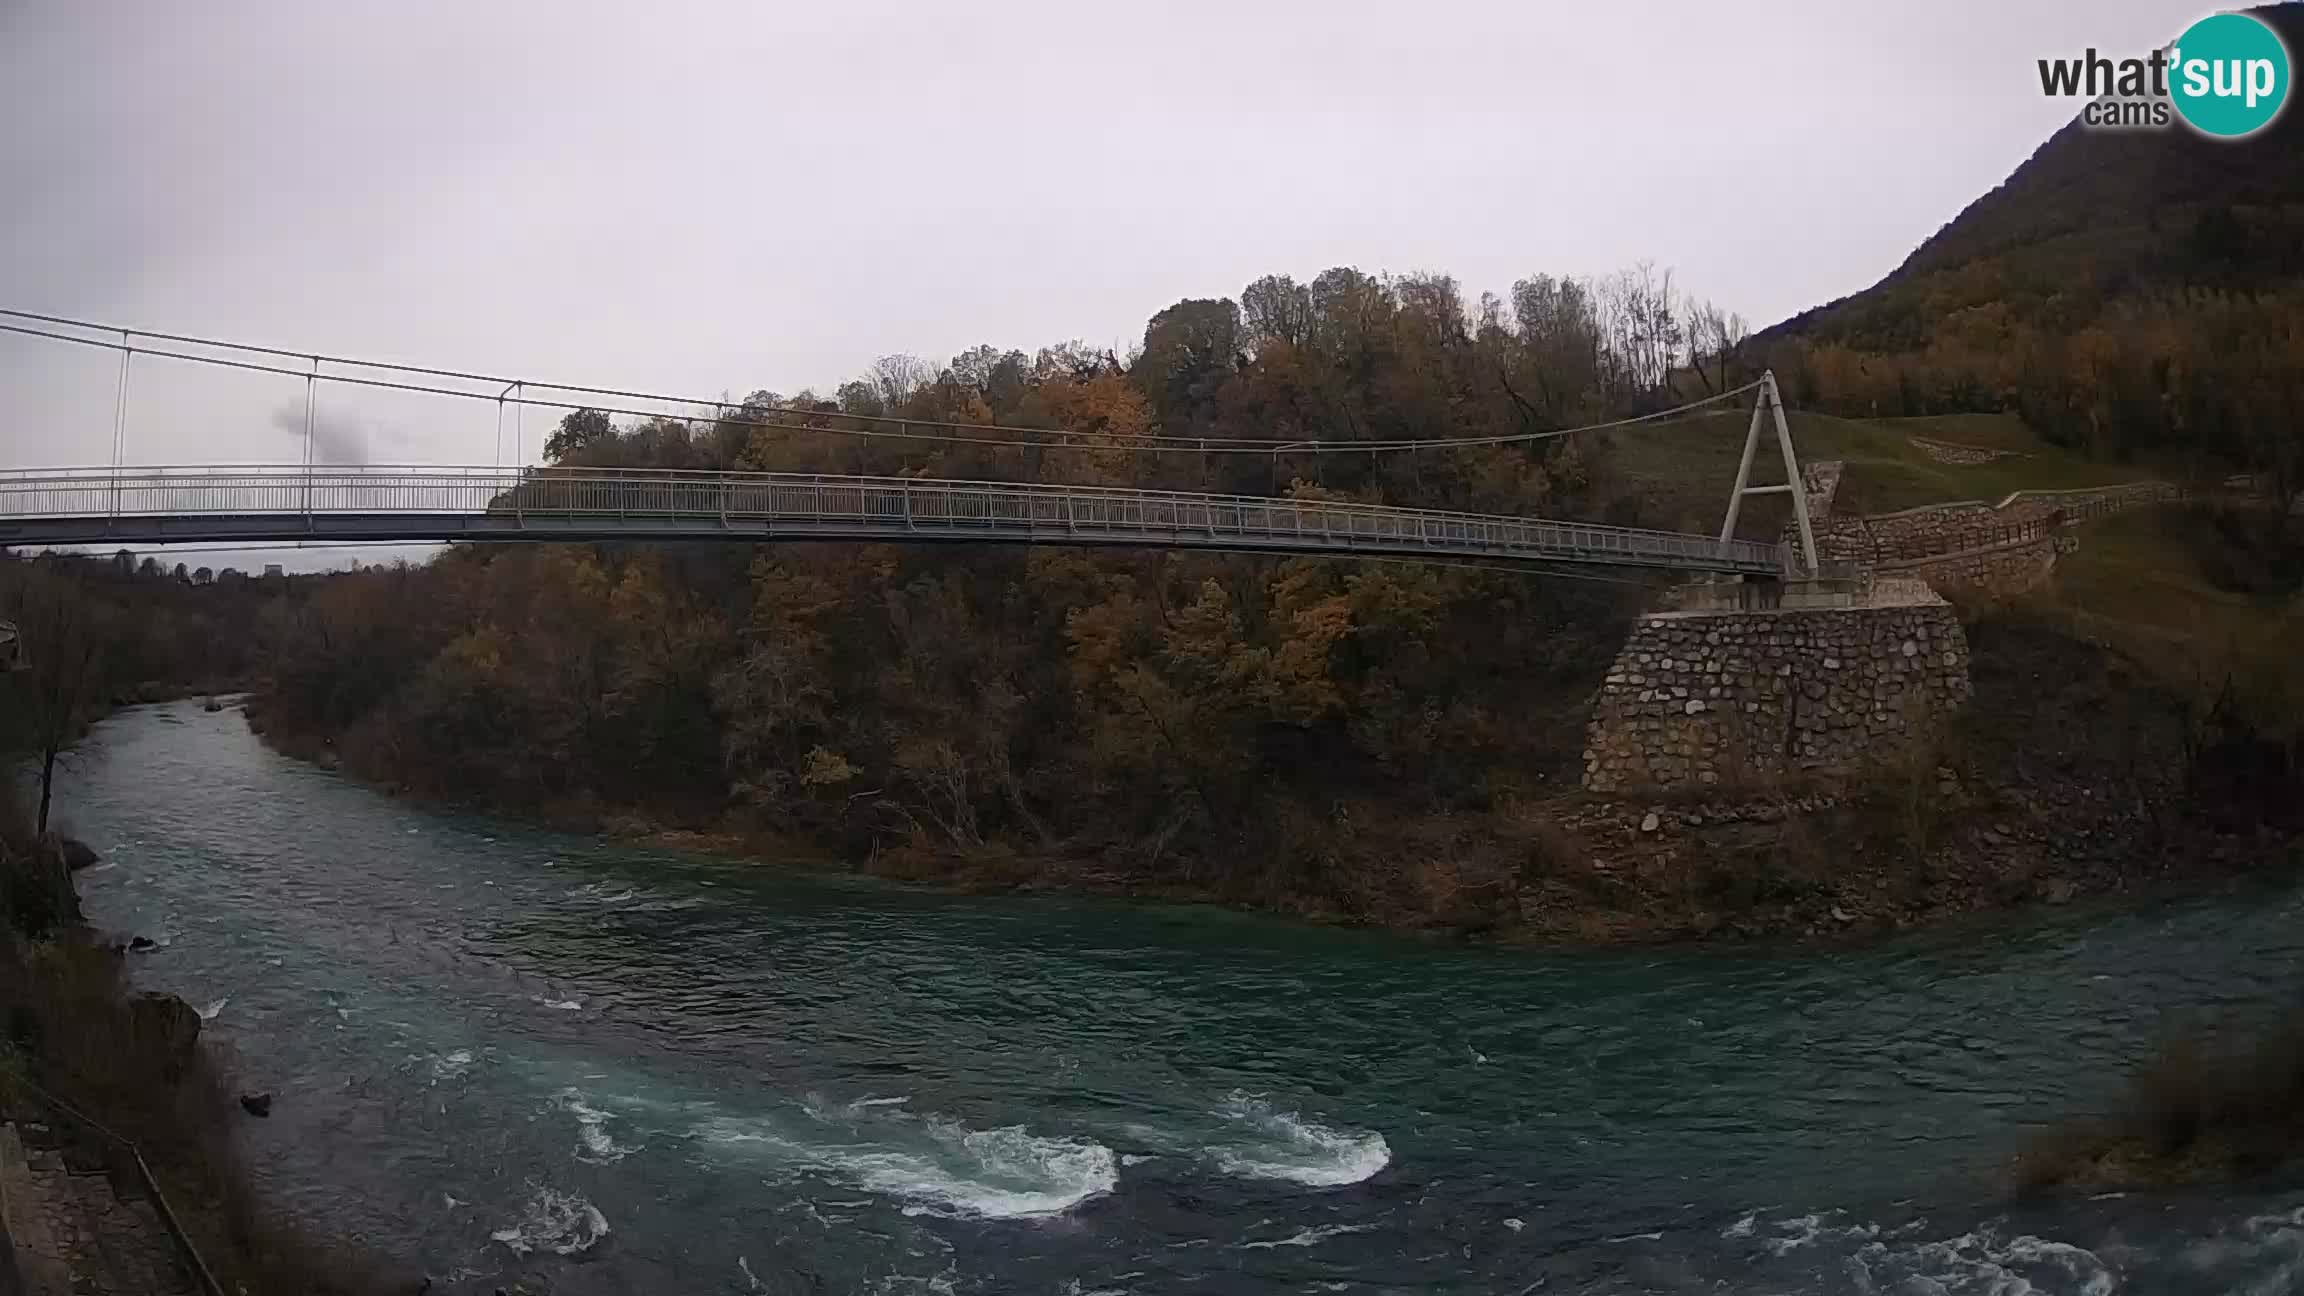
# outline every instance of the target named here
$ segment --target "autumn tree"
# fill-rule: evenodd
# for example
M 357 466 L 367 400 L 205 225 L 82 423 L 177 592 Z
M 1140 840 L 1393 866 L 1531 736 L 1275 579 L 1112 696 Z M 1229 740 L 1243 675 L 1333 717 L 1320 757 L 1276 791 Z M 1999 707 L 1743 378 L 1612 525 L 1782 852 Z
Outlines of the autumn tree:
M 1310 339 L 1314 315 L 1310 290 L 1284 275 L 1261 277 L 1243 289 L 1240 302 L 1244 335 L 1251 346 L 1260 348 L 1275 344 L 1301 349 Z
M 1156 314 L 1146 327 L 1143 350 L 1131 372 L 1162 418 L 1182 423 L 1212 397 L 1232 368 L 1240 350 L 1240 310 L 1229 298 L 1183 301 Z
M 873 363 L 868 380 L 883 409 L 893 412 L 903 406 L 936 378 L 936 371 L 919 357 L 908 354 L 884 355 Z
M 567 413 L 548 437 L 544 449 L 545 459 L 555 463 L 565 462 L 592 447 L 612 441 L 616 435 L 614 424 L 606 413 L 592 408 L 583 408 Z

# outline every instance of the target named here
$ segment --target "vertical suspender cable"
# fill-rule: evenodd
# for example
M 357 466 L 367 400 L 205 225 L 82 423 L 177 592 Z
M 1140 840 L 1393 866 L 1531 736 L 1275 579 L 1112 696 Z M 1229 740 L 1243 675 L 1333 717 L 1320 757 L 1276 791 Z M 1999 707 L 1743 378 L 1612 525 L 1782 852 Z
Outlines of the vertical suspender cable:
M 307 531 L 312 527 L 311 511 L 312 479 L 315 461 L 314 444 L 316 393 L 316 381 L 320 358 L 315 354 L 312 358 L 312 370 L 307 379 L 307 403 L 305 423 L 303 510 L 305 514 Z
M 499 394 L 496 428 L 496 446 L 492 464 L 495 480 L 489 487 L 488 496 L 493 501 L 497 491 L 501 489 L 506 467 L 502 457 L 506 400 L 518 390 L 518 383 L 508 383 Z M 517 465 L 513 465 L 515 472 L 510 490 L 518 491 Z
M 524 487 L 527 464 L 525 454 L 524 425 L 524 384 L 515 382 L 514 389 L 517 394 L 514 413 L 516 454 L 513 495 L 516 515 L 519 515 L 517 525 L 524 526 Z
M 125 436 L 125 419 L 130 363 L 133 354 L 128 331 L 121 330 L 122 351 L 116 391 L 115 421 L 113 431 L 110 515 L 116 519 L 120 511 L 121 493 L 120 476 L 124 458 Z

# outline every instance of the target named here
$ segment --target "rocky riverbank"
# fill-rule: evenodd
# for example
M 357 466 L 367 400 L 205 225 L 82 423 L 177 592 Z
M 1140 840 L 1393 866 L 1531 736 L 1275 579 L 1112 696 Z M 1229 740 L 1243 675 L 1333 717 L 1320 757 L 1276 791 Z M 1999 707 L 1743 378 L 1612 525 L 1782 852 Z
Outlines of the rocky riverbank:
M 57 837 L 31 842 L 18 831 L 0 832 L 0 886 L 8 901 L 0 926 L 0 1154 L 8 1226 L 0 1250 L 13 1251 L 28 1290 L 123 1296 L 197 1290 L 193 1263 L 162 1220 L 167 1211 L 135 1159 L 139 1153 L 199 1255 L 229 1290 L 249 1296 L 374 1296 L 415 1290 L 415 1282 L 389 1280 L 375 1260 L 303 1235 L 257 1198 L 236 1150 L 233 1127 L 243 1117 L 225 1064 L 201 1044 L 201 1014 L 175 995 L 129 988 L 125 949 L 107 946 L 82 922 L 71 875 L 74 852 Z

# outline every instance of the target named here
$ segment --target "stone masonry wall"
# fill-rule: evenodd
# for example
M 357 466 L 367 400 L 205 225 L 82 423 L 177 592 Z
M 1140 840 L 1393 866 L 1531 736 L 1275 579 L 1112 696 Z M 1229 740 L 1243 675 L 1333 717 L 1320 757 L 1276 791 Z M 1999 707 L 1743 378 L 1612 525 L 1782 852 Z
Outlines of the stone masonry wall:
M 2145 482 L 2093 490 L 2018 493 L 1995 507 L 1976 502 L 1925 507 L 1863 518 L 1874 545 L 1875 562 L 1886 564 L 1977 549 L 1998 542 L 2010 529 L 2045 520 L 2056 513 L 2080 510 L 2109 511 L 2176 498 L 2178 491 L 2171 483 Z
M 2016 541 L 1898 563 L 1880 564 L 1877 572 L 1920 578 L 1937 591 L 1963 590 L 1997 596 L 2018 594 L 2043 586 L 2052 575 L 2058 556 L 2072 551 L 2078 541 L 2074 536 L 2047 531 Z
M 2061 549 L 2052 536 L 2022 533 L 2060 512 L 2098 515 L 2179 497 L 2178 488 L 2166 482 L 2143 482 L 2104 488 L 2054 492 L 2018 492 L 1997 505 L 1968 501 L 1869 515 L 1831 513 L 1832 491 L 1819 492 L 1811 477 L 1809 495 L 1820 560 L 1828 566 L 1895 572 L 1927 579 L 1941 588 L 1964 587 L 2004 594 L 2034 588 L 2047 578 Z M 1836 486 L 1838 463 L 1804 465 L 1804 474 L 1829 467 Z M 1786 526 L 1785 543 L 1794 543 L 1792 527 Z
M 1869 569 L 1876 564 L 1877 549 L 1867 520 L 1859 515 L 1819 516 L 1812 514 L 1811 525 L 1817 544 L 1819 561 L 1829 567 L 1857 567 Z M 1786 544 L 1797 544 L 1797 537 L 1788 526 Z
M 1872 560 L 1876 563 L 1923 557 L 1977 546 L 1989 534 L 1998 534 L 2011 519 L 2000 518 L 1994 509 L 1980 502 L 1934 506 L 1863 518 L 1873 546 Z
M 1651 613 L 1638 621 L 1600 690 L 1588 730 L 1584 785 L 1594 792 L 1732 787 L 1783 776 L 1847 776 L 1924 738 L 1967 701 L 1970 691 L 1967 641 L 1949 605 L 1937 600 L 1913 606 L 1732 613 Z

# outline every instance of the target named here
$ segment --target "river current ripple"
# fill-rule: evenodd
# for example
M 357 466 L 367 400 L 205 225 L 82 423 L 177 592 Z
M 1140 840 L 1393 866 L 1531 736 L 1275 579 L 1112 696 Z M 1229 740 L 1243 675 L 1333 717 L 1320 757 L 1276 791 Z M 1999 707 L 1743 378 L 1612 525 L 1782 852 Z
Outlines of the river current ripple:
M 60 790 L 62 817 L 105 856 L 81 887 L 99 925 L 161 943 L 134 966 L 138 981 L 214 1010 L 208 1029 L 249 1085 L 279 1094 L 273 1118 L 246 1124 L 251 1158 L 272 1198 L 316 1225 L 421 1264 L 443 1291 L 484 1293 L 518 1281 L 556 1293 L 1763 1292 L 1931 1293 L 2280 1293 L 2304 1289 L 2304 1182 L 2012 1205 L 1998 1189 L 1998 1168 L 2042 1124 L 2109 1104 L 2127 1067 L 2170 1027 L 2286 1000 L 2304 963 L 2304 893 L 2288 886 L 2057 910 L 1864 945 L 1533 953 L 1312 928 L 1206 909 L 1043 898 L 969 898 L 630 847 L 414 807 L 262 748 L 238 714 L 176 704 L 126 710 L 97 728 Z

